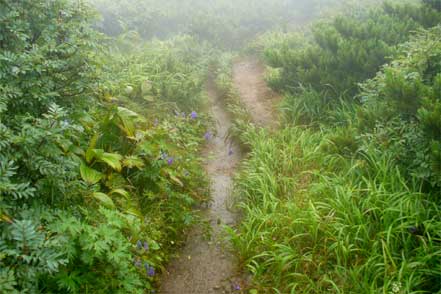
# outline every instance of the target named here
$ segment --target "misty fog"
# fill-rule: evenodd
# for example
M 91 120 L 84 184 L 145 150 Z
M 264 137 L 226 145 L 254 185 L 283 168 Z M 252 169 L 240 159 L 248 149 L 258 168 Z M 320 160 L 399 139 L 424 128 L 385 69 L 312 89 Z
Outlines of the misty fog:
M 189 0 L 185 1 L 177 0 L 160 1 L 156 0 L 124 0 L 120 1 L 104 0 L 91 0 L 102 15 L 98 27 L 104 32 L 111 35 L 117 35 L 126 30 L 135 30 L 146 40 L 154 37 L 166 38 L 179 33 L 189 34 L 224 46 L 236 47 L 251 39 L 257 34 L 271 29 L 288 30 L 296 28 L 321 14 L 329 8 L 343 7 L 349 5 L 348 1 L 340 0 L 223 0 Z

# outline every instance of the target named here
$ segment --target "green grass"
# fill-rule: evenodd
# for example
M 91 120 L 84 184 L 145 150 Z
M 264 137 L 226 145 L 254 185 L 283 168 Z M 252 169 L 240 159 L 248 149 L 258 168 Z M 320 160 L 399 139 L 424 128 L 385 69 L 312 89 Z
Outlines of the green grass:
M 230 237 L 243 262 L 253 274 L 256 285 L 262 293 L 436 293 L 439 284 L 441 255 L 440 236 L 441 217 L 439 207 L 428 199 L 428 195 L 418 192 L 419 187 L 408 185 L 387 154 L 377 152 L 374 148 L 358 160 L 346 159 L 337 155 L 330 155 L 322 151 L 320 146 L 328 140 L 326 132 L 313 132 L 300 128 L 286 128 L 270 138 L 264 130 L 249 130 L 244 135 L 253 148 L 236 180 L 236 194 L 244 214 L 241 225 Z

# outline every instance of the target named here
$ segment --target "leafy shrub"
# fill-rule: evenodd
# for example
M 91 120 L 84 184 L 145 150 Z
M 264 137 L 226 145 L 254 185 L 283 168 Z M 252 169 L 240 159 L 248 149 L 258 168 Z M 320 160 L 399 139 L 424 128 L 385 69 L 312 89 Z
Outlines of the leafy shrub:
M 364 104 L 358 113 L 358 124 L 360 129 L 367 133 L 385 149 L 398 148 L 395 153 L 399 159 L 398 161 L 405 170 L 405 174 L 418 175 L 418 178 L 425 180 L 433 187 L 439 187 L 439 158 L 434 147 L 438 145 L 440 141 L 441 122 L 439 112 L 441 98 L 440 93 L 441 69 L 440 65 L 441 55 L 439 34 L 441 33 L 439 25 L 428 32 L 421 32 L 409 42 L 403 45 L 398 58 L 393 62 L 385 67 L 374 79 L 363 84 L 363 91 L 361 95 Z M 382 111 L 373 112 L 372 109 L 379 110 L 382 107 Z
M 280 68 L 280 81 L 271 81 L 277 90 L 295 94 L 303 87 L 310 87 L 319 92 L 326 91 L 338 100 L 341 96 L 350 97 L 358 91 L 357 85 L 366 79 L 371 78 L 395 51 L 396 46 L 408 39 L 410 32 L 422 27 L 430 27 L 440 22 L 440 15 L 434 10 L 425 6 L 410 4 L 402 5 L 384 4 L 382 9 L 371 9 L 366 12 L 362 10 L 357 10 L 348 15 L 338 16 L 329 21 L 323 21 L 313 26 L 311 37 L 307 36 L 302 38 L 295 34 L 273 43 L 268 42 L 263 54 L 271 67 Z
M 197 111 L 202 104 L 203 57 L 197 43 L 187 38 L 178 39 L 174 42 L 157 42 L 152 45 L 142 45 L 143 50 L 124 56 L 112 46 L 114 41 L 106 39 L 91 29 L 90 7 L 79 1 L 2 1 L 0 7 L 0 177 L 0 293 L 145 293 L 153 289 L 159 271 L 182 236 L 181 232 L 196 220 L 191 210 L 194 205 L 207 199 L 207 181 L 201 167 L 201 159 L 197 156 L 209 121 L 200 113 L 196 118 L 172 114 L 180 107 Z M 121 46 L 136 46 L 135 40 L 121 41 Z M 180 99 L 192 100 L 186 104 Z

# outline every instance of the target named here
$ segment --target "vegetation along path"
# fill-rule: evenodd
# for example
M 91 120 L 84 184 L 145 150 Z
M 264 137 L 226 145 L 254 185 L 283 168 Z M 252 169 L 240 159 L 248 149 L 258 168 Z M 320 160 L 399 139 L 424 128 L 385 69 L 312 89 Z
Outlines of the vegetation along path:
M 212 82 L 208 82 L 207 87 L 207 93 L 210 99 L 211 111 L 216 123 L 215 135 L 207 134 L 210 139 L 206 150 L 207 158 L 206 170 L 210 177 L 213 201 L 210 209 L 204 212 L 205 216 L 209 219 L 212 229 L 212 237 L 207 239 L 202 227 L 196 228 L 188 235 L 186 244 L 179 257 L 172 262 L 168 269 L 168 273 L 164 276 L 160 293 L 165 294 L 195 294 L 240 293 L 243 286 L 243 281 L 237 277 L 237 268 L 232 254 L 225 249 L 222 240 L 222 225 L 233 225 L 235 221 L 235 214 L 228 209 L 228 202 L 232 185 L 232 179 L 235 169 L 241 158 L 241 153 L 238 145 L 228 139 L 228 131 L 232 122 Z M 238 91 L 241 99 L 257 124 L 264 126 L 272 125 L 274 121 L 271 101 L 264 98 L 275 97 L 267 87 L 263 78 L 263 67 L 256 58 L 249 57 L 236 61 L 233 68 L 234 85 Z

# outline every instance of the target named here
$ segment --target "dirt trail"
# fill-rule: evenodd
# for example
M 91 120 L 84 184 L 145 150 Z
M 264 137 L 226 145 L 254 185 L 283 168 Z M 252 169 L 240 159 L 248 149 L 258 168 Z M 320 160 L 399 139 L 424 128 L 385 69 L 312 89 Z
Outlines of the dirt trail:
M 216 135 L 210 140 L 205 153 L 207 160 L 205 168 L 211 180 L 212 203 L 210 208 L 203 212 L 203 216 L 209 220 L 212 230 L 211 240 L 206 239 L 203 232 L 203 228 L 197 227 L 188 235 L 185 247 L 181 251 L 180 257 L 171 262 L 168 268 L 168 273 L 164 275 L 162 281 L 161 294 L 215 294 L 244 293 L 237 287 L 244 288 L 243 280 L 239 277 L 237 265 L 233 256 L 222 244 L 222 225 L 234 225 L 236 219 L 235 214 L 228 209 L 228 202 L 232 186 L 232 178 L 236 167 L 242 157 L 239 146 L 227 139 L 229 129 L 232 123 L 224 104 L 218 96 L 214 84 L 209 82 L 207 86 L 207 93 L 210 99 L 211 113 L 216 122 Z M 263 67 L 255 58 L 248 58 L 236 63 L 234 67 L 234 82 L 245 104 L 249 109 L 256 123 L 269 126 L 274 124 L 275 120 L 271 106 L 271 94 L 263 79 Z
M 280 100 L 280 97 L 268 87 L 264 79 L 264 75 L 265 69 L 263 64 L 255 57 L 244 57 L 234 63 L 233 70 L 233 75 L 234 85 L 238 92 L 242 101 L 249 112 L 253 120 L 257 125 L 267 127 L 276 127 L 278 122 L 275 107 Z
M 160 294 L 207 294 L 230 293 L 241 293 L 233 288 L 241 282 L 236 279 L 236 266 L 233 256 L 223 247 L 221 239 L 223 225 L 234 225 L 235 215 L 227 209 L 227 204 L 232 184 L 232 176 L 235 168 L 241 157 L 239 146 L 226 140 L 228 131 L 231 125 L 231 121 L 212 84 L 208 82 L 207 91 L 211 101 L 211 112 L 216 122 L 216 134 L 210 141 L 207 147 L 206 154 L 207 159 L 206 170 L 210 177 L 213 201 L 209 210 L 205 211 L 204 215 L 209 219 L 213 231 L 211 241 L 205 238 L 201 228 L 195 228 L 190 234 L 179 258 L 173 261 L 168 270 L 168 274 L 164 277 Z

